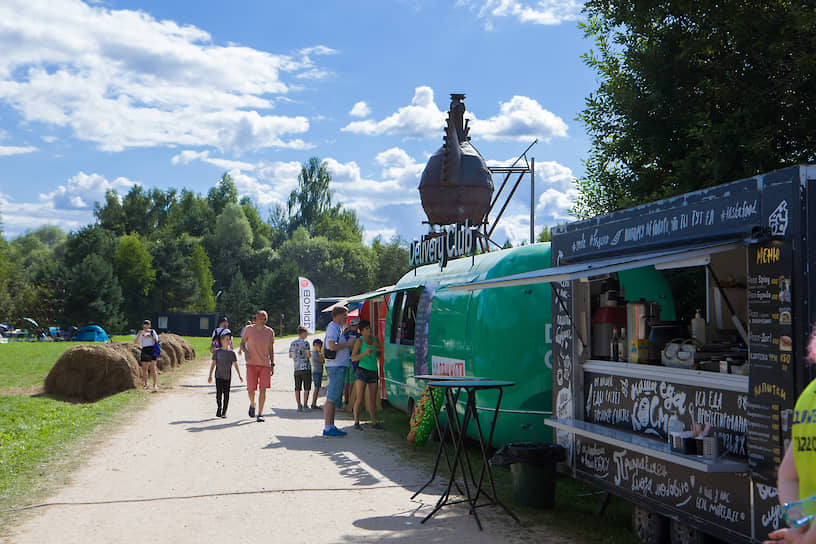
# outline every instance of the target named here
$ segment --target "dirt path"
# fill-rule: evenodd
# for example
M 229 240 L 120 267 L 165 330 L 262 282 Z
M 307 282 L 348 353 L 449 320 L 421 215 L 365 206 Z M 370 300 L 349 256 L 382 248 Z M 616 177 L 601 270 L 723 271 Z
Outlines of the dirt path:
M 130 424 L 109 437 L 76 473 L 71 484 L 49 499 L 49 503 L 72 503 L 43 507 L 13 530 L 9 543 L 198 542 L 272 541 L 289 543 L 400 542 L 447 543 L 453 538 L 467 542 L 563 542 L 517 524 L 493 507 L 479 509 L 486 530 L 481 533 L 463 505 L 445 508 L 423 526 L 419 523 L 435 502 L 441 489 L 437 484 L 412 501 L 411 494 L 428 477 L 427 468 L 410 461 L 410 449 L 383 438 L 383 431 L 350 429 L 350 415 L 339 413 L 338 426 L 349 431 L 347 438 L 322 439 L 322 412 L 298 413 L 294 408 L 292 367 L 285 350 L 289 342 L 277 342 L 276 372 L 267 399 L 266 422 L 260 424 L 248 418 L 246 389 L 234 378 L 228 419 L 215 418 L 214 386 L 206 385 L 208 363 L 195 363 L 199 368 L 170 389 L 161 391 Z

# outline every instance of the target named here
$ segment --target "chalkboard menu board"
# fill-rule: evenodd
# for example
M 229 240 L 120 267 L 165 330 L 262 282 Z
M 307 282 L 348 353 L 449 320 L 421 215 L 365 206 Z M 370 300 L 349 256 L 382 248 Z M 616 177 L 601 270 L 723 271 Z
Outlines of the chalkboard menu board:
M 748 425 L 747 394 L 735 391 L 677 383 L 664 379 L 635 378 L 591 372 L 586 372 L 584 381 L 585 421 L 614 427 L 667 440 L 669 430 L 678 425 L 687 430 L 693 430 L 694 424 L 711 425 L 711 432 L 719 437 L 724 451 L 743 459 L 747 457 L 746 436 Z
M 554 228 L 552 240 L 558 239 L 557 246 L 562 259 L 568 262 L 589 258 L 594 254 L 628 251 L 645 251 L 650 246 L 663 249 L 680 244 L 691 239 L 710 240 L 732 233 L 750 234 L 753 228 L 760 223 L 760 196 L 757 178 L 751 178 L 672 198 L 603 216 Z
M 552 284 L 553 327 L 554 333 L 552 345 L 553 361 L 552 373 L 553 377 L 553 395 L 554 403 L 553 410 L 555 419 L 565 419 L 572 418 L 575 412 L 573 401 L 574 396 L 573 381 L 573 363 L 574 331 L 569 313 L 572 309 L 572 289 L 569 280 Z M 570 453 L 571 447 L 568 436 L 564 436 L 562 431 L 556 431 L 556 442 L 564 446 Z
M 751 414 L 748 435 L 749 464 L 756 477 L 768 483 L 774 483 L 784 450 L 784 441 L 789 435 L 791 409 L 795 401 L 793 371 L 796 343 L 793 327 L 795 308 L 792 270 L 794 257 L 790 241 L 792 202 L 792 183 L 765 187 L 763 198 L 763 212 L 776 240 L 749 247 L 748 288 L 748 316 L 750 376 L 749 409 Z
M 702 474 L 695 470 L 644 454 L 582 437 L 576 437 L 576 472 L 615 488 L 616 493 L 624 496 L 637 503 L 642 503 L 644 499 L 661 504 L 675 511 L 680 511 L 705 523 L 708 527 L 707 532 L 712 532 L 713 526 L 725 532 L 734 532 L 749 536 L 751 531 L 750 480 L 745 474 L 719 473 Z

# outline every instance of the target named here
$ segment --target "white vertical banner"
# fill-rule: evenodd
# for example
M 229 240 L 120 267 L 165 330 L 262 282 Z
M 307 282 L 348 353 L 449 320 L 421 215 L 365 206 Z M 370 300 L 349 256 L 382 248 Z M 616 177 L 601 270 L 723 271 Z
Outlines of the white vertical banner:
M 309 333 L 315 333 L 316 302 L 316 295 L 313 283 L 309 279 L 302 277 L 298 278 L 299 291 L 300 325 L 306 328 Z

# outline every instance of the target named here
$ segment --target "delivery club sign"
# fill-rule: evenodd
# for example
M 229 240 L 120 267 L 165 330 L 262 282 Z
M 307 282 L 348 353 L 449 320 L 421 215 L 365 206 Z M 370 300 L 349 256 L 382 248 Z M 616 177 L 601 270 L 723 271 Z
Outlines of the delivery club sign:
M 302 277 L 298 277 L 298 283 L 299 287 L 300 325 L 307 329 L 309 333 L 315 333 L 315 328 L 316 302 L 315 289 L 313 283 L 309 279 Z

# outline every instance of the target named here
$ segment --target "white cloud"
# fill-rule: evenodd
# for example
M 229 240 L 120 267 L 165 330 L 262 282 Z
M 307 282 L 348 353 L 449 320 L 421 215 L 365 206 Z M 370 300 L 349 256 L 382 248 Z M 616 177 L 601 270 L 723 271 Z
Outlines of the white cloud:
M 215 45 L 210 34 L 198 28 L 166 20 L 160 21 L 143 12 L 91 6 L 77 0 L 8 0 L 0 4 L 0 100 L 15 109 L 25 121 L 69 128 L 77 138 L 96 143 L 101 150 L 118 151 L 129 148 L 170 145 L 211 146 L 221 149 L 255 149 L 269 147 L 304 149 L 309 145 L 291 136 L 304 133 L 310 128 L 306 117 L 270 116 L 259 112 L 273 108 L 276 99 L 293 89 L 283 77 L 322 79 L 329 73 L 313 61 L 313 57 L 335 53 L 333 49 L 320 45 L 288 54 L 274 54 L 235 44 Z
M 422 138 L 440 136 L 445 124 L 446 113 L 437 108 L 434 102 L 434 94 L 432 88 L 425 86 L 415 88 L 415 93 L 410 105 L 399 108 L 397 112 L 380 121 L 369 120 L 355 121 L 350 123 L 341 129 L 342 131 L 369 135 L 395 135 L 412 138 Z
M 31 153 L 39 150 L 37 147 L 29 146 L 0 146 L 0 156 L 8 156 L 22 154 Z
M 350 112 L 349 115 L 353 117 L 366 117 L 371 114 L 371 109 L 365 101 L 359 101 L 355 103 Z
M 87 174 L 81 171 L 68 180 L 65 185 L 61 185 L 55 190 L 49 193 L 39 194 L 39 200 L 49 205 L 56 210 L 92 210 L 95 202 L 104 203 L 106 190 L 127 191 L 138 183 L 121 176 L 110 182 L 103 176 L 95 173 Z
M 471 136 L 488 140 L 530 141 L 536 138 L 548 143 L 553 137 L 567 137 L 567 125 L 560 117 L 545 109 L 534 99 L 523 96 L 514 96 L 510 101 L 500 103 L 498 115 L 481 120 L 472 112 L 467 110 L 465 117 L 471 121 Z M 368 135 L 397 135 L 416 138 L 440 138 L 445 127 L 446 112 L 439 109 L 434 102 L 434 93 L 430 87 L 422 86 L 416 88 L 411 105 L 399 108 L 397 112 L 379 121 L 368 119 L 350 122 L 342 131 Z M 358 102 L 352 110 L 352 114 L 359 104 L 364 102 Z
M 536 100 L 522 96 L 514 96 L 510 101 L 501 103 L 499 114 L 486 120 L 479 120 L 473 117 L 471 134 L 477 135 L 487 140 L 497 140 L 530 141 L 536 138 L 548 143 L 553 137 L 567 137 L 567 125 L 560 117 L 545 109 Z
M 511 17 L 522 23 L 528 23 L 544 25 L 557 25 L 565 22 L 578 20 L 581 16 L 581 10 L 584 4 L 576 0 L 458 0 L 457 5 L 478 9 L 478 17 L 488 19 L 485 25 L 488 30 L 492 30 L 492 18 Z

